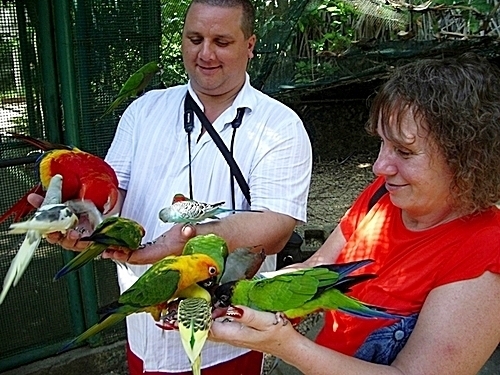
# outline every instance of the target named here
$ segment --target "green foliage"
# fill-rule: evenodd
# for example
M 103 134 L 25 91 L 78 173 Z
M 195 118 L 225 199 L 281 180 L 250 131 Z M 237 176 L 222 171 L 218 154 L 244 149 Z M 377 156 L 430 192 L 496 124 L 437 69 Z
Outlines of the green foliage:
M 17 46 L 17 44 L 14 39 L 5 37 L 0 35 L 0 93 L 4 93 L 11 90 L 15 89 L 14 64 L 14 56 Z
M 163 73 L 161 79 L 165 86 L 169 87 L 187 82 L 187 76 L 184 69 L 182 61 L 181 45 L 182 37 L 182 29 L 184 20 L 184 16 L 190 1 L 186 0 L 179 0 L 174 2 L 169 0 L 161 0 L 162 33 L 161 50 L 161 62 L 163 66 Z

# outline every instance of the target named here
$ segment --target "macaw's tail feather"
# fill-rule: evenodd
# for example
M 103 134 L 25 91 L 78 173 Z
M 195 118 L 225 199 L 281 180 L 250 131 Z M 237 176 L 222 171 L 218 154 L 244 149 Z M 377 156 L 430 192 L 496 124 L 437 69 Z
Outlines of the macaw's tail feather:
M 110 315 L 105 319 L 98 323 L 94 325 L 80 335 L 63 346 L 58 352 L 58 354 L 66 351 L 78 345 L 94 335 L 111 326 L 119 322 L 124 319 L 127 315 L 118 313 Z
M 43 151 L 47 151 L 57 149 L 64 149 L 71 150 L 72 147 L 62 144 L 52 143 L 48 141 L 40 139 L 27 135 L 17 133 L 13 132 L 7 132 L 11 137 L 20 140 L 37 148 Z
M 5 277 L 2 291 L 0 295 L 0 304 L 2 304 L 11 286 L 16 286 L 29 264 L 41 240 L 41 236 L 35 231 L 28 231 L 27 235 L 22 243 L 20 248 L 13 260 Z
M 55 281 L 73 271 L 77 270 L 83 266 L 91 261 L 99 255 L 105 250 L 107 246 L 94 243 L 88 246 L 87 248 L 72 259 L 54 276 L 54 281 Z
M 4 213 L 0 217 L 0 223 L 4 222 L 6 219 L 12 215 L 14 215 L 14 222 L 20 221 L 26 217 L 29 213 L 36 209 L 28 202 L 27 198 L 29 194 L 33 193 L 41 195 L 45 195 L 44 194 L 41 184 L 38 184 L 32 188 L 12 206 Z

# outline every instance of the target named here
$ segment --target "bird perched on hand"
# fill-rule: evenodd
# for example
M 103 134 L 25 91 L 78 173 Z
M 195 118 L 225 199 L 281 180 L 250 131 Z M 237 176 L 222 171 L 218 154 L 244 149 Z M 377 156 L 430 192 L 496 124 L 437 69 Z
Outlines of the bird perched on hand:
M 0 304 L 3 302 L 11 286 L 16 286 L 29 264 L 42 238 L 45 234 L 57 231 L 64 233 L 69 229 L 74 227 L 78 223 L 78 218 L 72 210 L 61 202 L 62 175 L 56 174 L 51 179 L 43 203 L 31 219 L 25 222 L 17 223 L 13 223 L 10 227 L 9 234 L 27 233 L 16 255 L 13 260 L 5 277 L 2 291 L 0 295 Z
M 235 212 L 261 212 L 263 211 L 255 210 L 232 209 L 220 207 L 226 202 L 221 202 L 213 204 L 199 202 L 188 198 L 181 194 L 176 194 L 173 199 L 172 205 L 164 208 L 159 212 L 159 217 L 163 222 L 178 223 L 185 223 L 194 224 L 205 220 L 206 219 L 218 219 L 217 214 Z
M 96 227 L 93 233 L 89 236 L 80 238 L 83 241 L 91 241 L 91 243 L 80 253 L 69 262 L 55 275 L 54 280 L 56 280 L 72 271 L 77 270 L 98 256 L 108 248 L 113 247 L 131 253 L 141 245 L 141 241 L 145 234 L 144 228 L 138 223 L 133 220 L 122 217 L 113 216 L 105 219 Z
M 212 321 L 212 314 L 211 295 L 203 288 L 195 284 L 190 292 L 191 297 L 183 299 L 179 302 L 177 317 L 178 327 L 182 344 L 191 364 L 193 375 L 201 375 L 201 352 L 208 336 Z
M 183 290 L 197 283 L 215 279 L 220 271 L 216 262 L 206 254 L 193 254 L 191 255 L 169 256 L 155 263 L 128 289 L 119 297 L 118 301 L 103 309 L 106 314 L 101 321 L 90 328 L 64 346 L 61 351 L 66 350 L 82 342 L 97 333 L 121 321 L 128 315 L 141 312 L 149 312 L 158 322 L 169 302 L 180 296 Z
M 115 172 L 104 160 L 96 156 L 73 147 L 52 143 L 25 135 L 14 133 L 9 133 L 11 137 L 21 140 L 44 151 L 36 163 L 37 171 L 40 182 L 29 191 L 0 217 L 0 223 L 4 221 L 11 215 L 15 215 L 14 221 L 20 221 L 35 208 L 26 199 L 31 192 L 43 195 L 52 177 L 56 174 L 60 174 L 63 178 L 61 203 L 70 200 L 87 200 L 92 202 L 101 213 L 107 213 L 116 205 L 119 195 L 118 182 Z
M 362 261 L 340 264 L 323 265 L 278 274 L 269 278 L 264 277 L 225 283 L 219 286 L 215 291 L 214 307 L 227 307 L 231 305 L 243 305 L 259 310 L 277 313 L 277 322 L 281 320 L 282 313 L 288 319 L 300 319 L 311 313 L 327 310 L 339 310 L 357 316 L 367 318 L 377 318 L 396 319 L 400 317 L 387 313 L 381 308 L 365 304 L 344 294 L 349 291 L 352 286 L 375 277 L 373 274 L 365 274 L 349 276 L 354 271 L 372 262 L 372 260 L 362 260 Z
M 183 249 L 182 255 L 203 254 L 210 256 L 213 260 L 217 262 L 220 271 L 219 278 L 224 273 L 225 269 L 226 260 L 228 256 L 229 252 L 227 245 L 224 239 L 214 234 L 208 234 L 204 235 L 198 235 L 187 241 Z
M 101 118 L 112 112 L 115 109 L 128 98 L 137 97 L 147 86 L 154 76 L 156 74 L 161 72 L 161 66 L 155 61 L 146 64 L 139 69 L 130 76 L 123 85 L 114 101 L 110 104 L 101 117 Z

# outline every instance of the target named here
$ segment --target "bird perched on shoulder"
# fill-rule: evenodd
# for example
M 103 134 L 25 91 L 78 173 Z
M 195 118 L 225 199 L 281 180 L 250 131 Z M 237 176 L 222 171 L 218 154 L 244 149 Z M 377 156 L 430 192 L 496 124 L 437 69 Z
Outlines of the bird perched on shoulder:
M 83 241 L 92 241 L 87 247 L 69 262 L 55 275 L 54 280 L 56 280 L 75 270 L 80 268 L 101 254 L 108 248 L 113 247 L 131 253 L 141 245 L 141 241 L 145 234 L 145 229 L 138 223 L 133 220 L 122 217 L 113 216 L 105 219 L 96 227 L 93 233 L 89 236 L 80 238 Z
M 249 210 L 225 208 L 221 207 L 225 202 L 221 202 L 213 204 L 199 202 L 188 198 L 181 194 L 176 194 L 173 199 L 172 205 L 164 208 L 159 212 L 159 217 L 163 222 L 178 223 L 185 223 L 194 224 L 205 220 L 206 219 L 218 219 L 217 214 L 235 212 L 263 212 L 258 210 Z
M 10 227 L 9 234 L 16 234 L 27 233 L 16 255 L 13 260 L 5 277 L 2 291 L 0 295 L 0 304 L 3 302 L 11 286 L 16 286 L 29 264 L 44 235 L 56 231 L 64 233 L 69 229 L 74 227 L 78 223 L 78 218 L 75 214 L 72 209 L 61 203 L 62 175 L 56 174 L 51 179 L 43 203 L 30 220 L 18 223 L 13 223 Z
M 270 278 L 262 277 L 225 283 L 219 286 L 215 291 L 214 307 L 227 307 L 231 305 L 243 305 L 259 310 L 277 313 L 277 321 L 281 320 L 282 313 L 286 318 L 293 320 L 299 320 L 309 314 L 326 310 L 339 310 L 359 317 L 373 318 L 397 319 L 401 317 L 387 313 L 381 308 L 366 304 L 346 295 L 352 286 L 375 277 L 373 274 L 365 274 L 350 276 L 352 272 L 372 262 L 372 260 L 362 260 L 362 261 L 340 264 L 322 265 L 278 274 Z
M 54 175 L 59 174 L 63 177 L 61 203 L 70 200 L 86 200 L 92 202 L 101 213 L 107 213 L 116 205 L 119 195 L 118 182 L 115 172 L 103 159 L 74 147 L 52 143 L 25 135 L 14 133 L 8 133 L 13 138 L 18 139 L 36 147 L 44 152 L 36 162 L 37 172 L 40 182 L 31 189 L 0 217 L 0 223 L 6 220 L 9 216 L 14 215 L 14 221 L 21 220 L 35 209 L 27 200 L 28 194 L 33 193 L 44 195 L 50 181 Z
M 101 117 L 101 118 L 112 112 L 115 109 L 124 101 L 129 98 L 137 97 L 147 86 L 155 75 L 161 72 L 161 66 L 155 61 L 146 64 L 139 69 L 130 76 L 123 85 L 114 101 L 110 104 Z
M 193 254 L 191 255 L 169 256 L 155 263 L 128 289 L 119 297 L 118 301 L 102 309 L 106 314 L 100 322 L 96 324 L 64 346 L 60 351 L 64 351 L 82 342 L 97 333 L 121 321 L 128 315 L 141 312 L 149 312 L 157 322 L 161 319 L 162 313 L 170 301 L 178 298 L 185 289 L 197 283 L 215 279 L 220 271 L 216 262 L 206 254 Z

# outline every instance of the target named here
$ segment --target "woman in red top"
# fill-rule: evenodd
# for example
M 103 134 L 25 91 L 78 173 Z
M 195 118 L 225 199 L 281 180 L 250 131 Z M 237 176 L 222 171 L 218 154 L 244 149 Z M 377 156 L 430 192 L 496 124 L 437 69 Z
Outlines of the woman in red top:
M 275 315 L 243 307 L 233 308 L 233 313 L 242 315 L 231 323 L 215 322 L 212 328 L 212 339 L 266 352 L 281 358 L 306 374 L 475 375 L 500 343 L 500 212 L 494 204 L 500 200 L 500 70 L 475 54 L 439 60 L 421 60 L 397 69 L 377 95 L 372 106 L 368 130 L 381 139 L 381 149 L 372 169 L 378 177 L 358 198 L 322 247 L 307 261 L 294 268 L 335 262 L 340 263 L 369 258 L 376 260 L 359 272 L 377 273 L 378 277 L 356 285 L 350 294 L 366 303 L 380 306 L 405 317 L 400 319 L 361 319 L 336 311 L 325 312 L 325 325 L 314 343 L 295 331 L 291 325 L 274 324 Z

